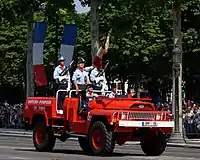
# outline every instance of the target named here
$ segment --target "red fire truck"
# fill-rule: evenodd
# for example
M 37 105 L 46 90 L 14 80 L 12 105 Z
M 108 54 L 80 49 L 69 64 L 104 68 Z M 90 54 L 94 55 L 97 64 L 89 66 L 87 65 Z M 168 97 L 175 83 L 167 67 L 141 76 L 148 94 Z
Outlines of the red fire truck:
M 109 98 L 101 95 L 88 103 L 89 111 L 79 114 L 81 99 L 76 97 L 72 97 L 72 93 L 76 90 L 71 90 L 68 97 L 66 97 L 63 106 L 63 114 L 59 115 L 57 112 L 57 103 L 58 97 L 29 97 L 26 101 L 24 111 L 24 121 L 33 131 L 33 142 L 37 151 L 51 151 L 54 147 L 56 139 L 58 139 L 64 142 L 71 137 L 77 137 L 81 148 L 86 153 L 98 156 L 104 156 L 112 153 L 115 147 L 115 144 L 122 145 L 129 141 L 140 141 L 142 150 L 146 155 L 153 156 L 157 156 L 162 154 L 166 147 L 166 134 L 171 133 L 174 125 L 173 115 L 166 111 L 157 111 L 151 102 L 151 99 L 143 98 L 129 98 L 125 97 Z M 67 92 L 64 90 L 60 90 L 57 92 Z

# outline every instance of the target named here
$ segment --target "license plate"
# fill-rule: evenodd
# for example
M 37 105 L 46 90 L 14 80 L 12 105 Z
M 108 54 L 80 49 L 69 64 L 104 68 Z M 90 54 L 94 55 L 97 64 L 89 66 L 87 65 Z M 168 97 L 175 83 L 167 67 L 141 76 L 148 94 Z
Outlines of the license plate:
M 157 126 L 157 122 L 142 122 L 142 126 Z

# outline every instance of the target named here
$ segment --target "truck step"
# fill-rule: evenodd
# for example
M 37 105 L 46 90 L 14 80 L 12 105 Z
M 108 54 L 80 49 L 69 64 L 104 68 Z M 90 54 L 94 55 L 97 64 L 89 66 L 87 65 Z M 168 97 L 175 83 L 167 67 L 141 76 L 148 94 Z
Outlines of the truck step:
M 53 125 L 52 126 L 52 127 L 59 128 L 63 128 L 65 126 Z
M 78 134 L 74 133 L 70 133 L 70 137 L 86 137 L 86 135 Z
M 66 136 L 67 135 L 71 137 L 86 137 L 86 135 L 73 133 L 71 131 L 70 133 L 66 132 Z M 53 134 L 58 137 L 62 136 L 62 134 Z

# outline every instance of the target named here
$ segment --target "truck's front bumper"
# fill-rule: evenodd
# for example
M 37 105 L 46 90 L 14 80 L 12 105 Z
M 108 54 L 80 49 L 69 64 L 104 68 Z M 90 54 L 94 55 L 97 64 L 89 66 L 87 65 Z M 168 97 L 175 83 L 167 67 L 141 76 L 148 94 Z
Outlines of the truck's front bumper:
M 121 127 L 136 127 L 141 128 L 139 127 L 143 128 L 146 127 L 150 128 L 148 127 L 164 128 L 173 128 L 174 126 L 174 121 L 132 121 L 120 120 L 118 124 L 120 128 Z

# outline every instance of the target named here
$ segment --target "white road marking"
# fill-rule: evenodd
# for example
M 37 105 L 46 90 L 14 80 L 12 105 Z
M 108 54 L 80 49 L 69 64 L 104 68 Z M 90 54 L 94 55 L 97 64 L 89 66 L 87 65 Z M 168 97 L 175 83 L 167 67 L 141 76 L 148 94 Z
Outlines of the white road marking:
M 1 154 L 0 156 L 0 160 L 28 160 L 32 159 L 32 160 L 36 158 L 32 158 L 17 156 L 11 156 L 8 154 Z
M 166 156 L 159 156 L 155 157 L 155 156 L 150 157 L 144 156 L 127 156 L 126 158 L 130 159 L 145 160 L 173 160 L 171 159 L 176 160 L 200 160 L 196 158 L 181 157 Z
M 32 159 L 34 158 L 21 157 L 17 157 L 9 156 L 8 159 L 17 160 L 25 160 Z
M 35 149 L 32 147 L 28 147 L 30 148 L 26 147 L 26 148 L 14 146 L 0 146 L 0 148 L 5 149 L 15 149 L 28 150 Z

